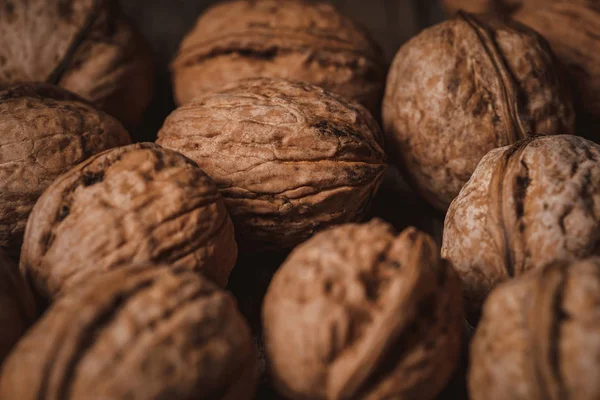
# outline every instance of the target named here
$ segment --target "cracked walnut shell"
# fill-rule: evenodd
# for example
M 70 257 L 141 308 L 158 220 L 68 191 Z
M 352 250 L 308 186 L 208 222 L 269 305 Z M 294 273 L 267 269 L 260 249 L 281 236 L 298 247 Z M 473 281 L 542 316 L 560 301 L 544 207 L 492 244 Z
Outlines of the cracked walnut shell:
M 58 85 L 79 95 L 113 115 L 129 126 L 140 122 L 144 110 L 152 97 L 154 79 L 153 66 L 149 47 L 138 32 L 131 27 L 121 14 L 115 0 L 1 0 L 0 5 L 0 87 L 13 83 L 36 81 Z
M 52 298 L 62 294 L 85 279 L 131 263 L 147 262 L 166 263 L 203 273 L 221 286 L 226 286 L 228 276 L 236 261 L 237 252 L 232 223 L 214 183 L 195 163 L 180 154 L 149 143 L 144 143 L 113 149 L 93 157 L 64 174 L 53 183 L 35 205 L 27 226 L 21 258 L 21 270 L 28 277 L 37 293 L 44 298 Z
M 469 384 L 470 397 L 474 400 L 503 400 L 508 399 L 525 400 L 562 399 L 591 400 L 600 398 L 600 384 L 597 378 L 600 374 L 600 259 L 595 257 L 575 262 L 555 262 L 541 270 L 534 271 L 516 280 L 503 284 L 491 293 L 485 304 L 482 318 L 471 345 Z
M 433 399 L 448 381 L 459 360 L 464 321 L 459 280 L 449 263 L 440 259 L 437 247 L 430 237 L 410 227 L 397 237 L 389 225 L 378 219 L 365 224 L 348 224 L 322 232 L 295 249 L 275 275 L 269 287 L 263 306 L 264 337 L 270 368 L 276 385 L 283 394 L 293 399 Z
M 244 78 L 265 77 L 281 78 L 311 83 L 359 102 L 378 115 L 385 82 L 386 65 L 382 51 L 363 28 L 348 18 L 341 15 L 330 3 L 301 0 L 260 0 L 254 1 L 238 0 L 225 2 L 211 8 L 199 18 L 195 27 L 184 39 L 172 67 L 176 99 L 180 105 L 207 91 Z
M 61 174 L 91 156 L 108 149 L 130 143 L 129 135 L 119 122 L 105 113 L 98 110 L 77 96 L 57 87 L 44 84 L 19 84 L 0 91 L 0 245 L 15 258 L 19 256 L 27 219 L 35 203 L 44 190 Z
M 533 31 L 519 24 L 480 17 L 460 12 L 456 18 L 425 30 L 402 47 L 398 53 L 390 70 L 383 108 L 383 120 L 390 147 L 409 182 L 433 205 L 444 212 L 470 177 L 481 158 L 493 148 L 509 145 L 533 133 L 542 134 L 574 133 L 574 116 L 570 97 L 559 72 L 556 61 L 544 39 Z
M 466 305 L 472 317 L 476 317 L 487 295 L 498 283 L 560 259 L 574 260 L 600 254 L 600 146 L 582 138 L 568 135 L 532 137 L 509 146 L 493 150 L 484 157 L 471 178 L 451 205 L 446 217 L 443 237 L 442 256 L 450 260 L 461 277 L 467 300 Z
M 365 108 L 356 103 L 348 102 L 315 86 L 276 79 L 257 78 L 238 82 L 224 89 L 196 99 L 180 107 L 169 116 L 159 133 L 157 143 L 182 153 L 197 162 L 201 168 L 215 180 L 224 198 L 239 237 L 238 243 L 248 249 L 267 248 L 291 248 L 305 240 L 316 231 L 333 224 L 357 221 L 363 218 L 369 205 L 383 178 L 386 167 L 382 135 L 375 121 Z
M 42 318 L 17 345 L 7 360 L 0 379 L 0 398 L 26 400 L 99 399 L 172 399 L 251 400 L 258 376 L 256 352 L 249 329 L 236 307 L 233 297 L 202 277 L 189 271 L 168 266 L 127 267 L 90 280 L 55 302 Z
M 25 332 L 28 327 L 36 320 L 37 312 L 34 298 L 30 289 L 19 272 L 18 268 L 1 249 L 0 251 L 0 366 L 13 346 Z

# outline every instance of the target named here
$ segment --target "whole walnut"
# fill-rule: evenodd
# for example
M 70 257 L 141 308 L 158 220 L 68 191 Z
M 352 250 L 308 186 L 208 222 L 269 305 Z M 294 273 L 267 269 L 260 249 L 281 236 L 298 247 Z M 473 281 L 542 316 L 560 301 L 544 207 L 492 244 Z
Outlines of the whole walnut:
M 365 108 L 356 103 L 346 101 L 312 85 L 267 78 L 256 78 L 238 82 L 228 87 L 195 99 L 177 109 L 168 117 L 159 133 L 157 143 L 182 153 L 197 162 L 201 168 L 215 180 L 230 212 L 239 238 L 238 243 L 248 249 L 291 248 L 307 239 L 316 231 L 330 225 L 361 220 L 384 175 L 386 167 L 382 135 L 376 122 Z
M 563 1 L 556 0 L 541 7 L 524 9 L 515 15 L 516 19 L 541 33 L 550 43 L 553 50 L 557 57 L 565 66 L 572 83 L 578 120 L 578 127 L 582 128 L 582 134 L 586 134 L 587 129 L 600 126 L 600 3 L 596 0 Z M 593 131 L 593 135 L 585 135 L 597 142 L 600 140 L 597 132 Z
M 34 322 L 37 315 L 36 307 L 34 298 L 29 287 L 23 279 L 15 263 L 0 249 L 0 366 L 14 345 L 25 332 L 28 327 Z
M 130 143 L 130 137 L 119 122 L 105 113 L 98 110 L 77 96 L 57 87 L 45 84 L 17 84 L 0 91 L 0 245 L 16 259 L 19 255 L 27 219 L 35 203 L 44 190 L 62 173 L 91 156 L 105 150 Z
M 492 288 L 501 282 L 560 259 L 575 260 L 594 255 L 600 255 L 600 146 L 582 138 L 568 135 L 532 137 L 509 146 L 493 150 L 484 157 L 471 178 L 451 205 L 446 217 L 443 237 L 442 256 L 450 260 L 464 283 L 468 310 L 475 318 L 484 300 Z
M 503 284 L 492 292 L 485 304 L 482 318 L 471 345 L 469 379 L 469 389 L 472 400 L 490 400 L 521 399 L 525 400 L 562 399 L 590 400 L 600 398 L 600 383 L 597 378 L 600 373 L 600 259 L 596 257 L 571 263 L 563 261 L 555 262 L 540 270 L 533 271 L 518 279 Z
M 433 399 L 449 380 L 459 361 L 464 318 L 460 284 L 450 264 L 440 259 L 437 247 L 431 238 L 413 228 L 408 228 L 397 237 L 389 225 L 378 219 L 365 224 L 348 224 L 322 232 L 295 249 L 275 275 L 269 287 L 263 306 L 264 338 L 271 371 L 276 385 L 281 392 L 292 399 Z
M 456 18 L 425 30 L 402 47 L 396 56 L 390 71 L 383 108 L 383 116 L 386 133 L 397 162 L 403 169 L 408 180 L 431 204 L 444 211 L 470 177 L 481 158 L 491 149 L 511 144 L 533 133 L 543 134 L 574 133 L 574 115 L 570 98 L 556 66 L 555 60 L 544 39 L 530 29 L 516 23 L 506 23 L 460 12 Z
M 364 29 L 352 20 L 342 15 L 330 3 L 302 0 L 236 0 L 219 3 L 201 15 L 192 31 L 184 38 L 172 67 L 176 101 L 181 105 L 210 90 L 243 78 L 266 77 L 282 78 L 314 84 L 360 102 L 378 115 L 385 82 L 386 62 L 381 50 Z
M 71 399 L 170 399 L 174 400 L 201 399 L 252 399 L 257 379 L 256 351 L 247 325 L 238 311 L 233 297 L 197 274 L 170 266 L 151 265 L 123 268 L 93 279 L 55 302 L 40 320 L 17 345 L 7 360 L 0 376 L 0 398 L 25 400 L 44 399 L 50 400 Z
M 154 80 L 153 66 L 149 46 L 137 31 L 124 19 L 115 0 L 1 0 L 0 5 L 0 87 L 11 83 L 35 81 L 59 85 L 87 99 L 129 125 L 138 123 L 152 96 Z
M 149 143 L 144 143 L 113 149 L 93 157 L 64 174 L 50 186 L 36 204 L 27 225 L 21 257 L 21 269 L 31 282 L 36 292 L 43 298 L 54 298 L 75 287 L 83 280 L 132 263 L 145 262 L 166 263 L 203 273 L 221 286 L 226 286 L 228 276 L 236 261 L 237 252 L 232 223 L 214 183 L 195 163 L 180 154 Z

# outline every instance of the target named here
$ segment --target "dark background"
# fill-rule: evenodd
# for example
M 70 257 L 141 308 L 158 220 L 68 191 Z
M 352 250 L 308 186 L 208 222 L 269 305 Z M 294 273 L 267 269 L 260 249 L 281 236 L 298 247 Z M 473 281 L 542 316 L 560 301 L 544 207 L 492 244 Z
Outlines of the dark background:
M 154 141 L 157 133 L 167 115 L 175 108 L 170 80 L 169 64 L 176 54 L 180 40 L 193 26 L 197 18 L 207 7 L 218 2 L 217 0 L 121 0 L 123 11 L 141 31 L 151 44 L 154 52 L 157 72 L 155 97 L 148 110 L 143 124 L 131 133 L 137 141 Z M 384 50 L 386 59 L 390 63 L 399 47 L 422 29 L 442 21 L 444 17 L 437 0 L 338 0 L 332 2 L 344 13 L 365 25 Z M 288 254 L 266 254 L 240 255 L 239 260 L 230 278 L 228 289 L 236 296 L 241 311 L 249 321 L 260 355 L 262 377 L 256 399 L 261 400 L 279 399 L 271 387 L 266 368 L 261 337 L 260 311 L 263 297 L 273 274 Z M 373 205 L 372 217 L 380 217 L 391 223 L 399 231 L 410 225 L 432 234 L 440 244 L 443 217 L 430 208 L 402 182 L 397 170 L 391 168 Z M 440 399 L 465 399 L 464 377 L 465 363 L 463 359 L 463 364 L 444 392 L 440 395 Z

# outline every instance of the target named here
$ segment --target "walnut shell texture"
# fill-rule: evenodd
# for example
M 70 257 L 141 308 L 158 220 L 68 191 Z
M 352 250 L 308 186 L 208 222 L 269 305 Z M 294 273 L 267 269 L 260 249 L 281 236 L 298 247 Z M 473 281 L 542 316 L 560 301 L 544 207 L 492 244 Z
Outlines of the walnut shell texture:
M 61 174 L 91 156 L 111 148 L 128 144 L 131 139 L 121 124 L 107 114 L 98 110 L 77 96 L 57 87 L 45 84 L 16 84 L 0 92 L 0 245 L 16 259 L 19 255 L 27 219 L 35 203 L 44 190 Z
M 0 249 L 0 365 L 14 345 L 25 332 L 28 327 L 34 322 L 37 315 L 35 301 L 31 290 L 19 272 L 17 265 Z
M 456 18 L 425 30 L 402 47 L 398 53 L 390 70 L 383 108 L 383 120 L 390 147 L 409 181 L 431 204 L 444 211 L 466 182 L 483 156 L 493 148 L 509 145 L 533 133 L 542 134 L 574 133 L 574 114 L 569 94 L 556 65 L 556 61 L 544 39 L 533 31 L 519 24 L 460 13 Z
M 146 262 L 166 263 L 203 273 L 223 287 L 237 258 L 237 252 L 232 223 L 214 183 L 194 162 L 179 154 L 150 143 L 127 146 L 107 151 L 89 159 L 58 178 L 41 197 L 33 210 L 27 226 L 21 259 L 21 270 L 29 278 L 38 294 L 45 298 L 54 298 L 85 279 L 131 263 Z
M 600 3 L 596 1 L 555 1 L 542 7 L 526 9 L 515 15 L 516 19 L 541 33 L 550 43 L 554 52 L 559 60 L 565 65 L 574 89 L 574 96 L 578 119 L 578 126 L 584 129 L 591 129 L 595 133 L 588 138 L 598 142 L 600 138 L 594 128 L 600 127 Z
M 575 260 L 594 255 L 600 255 L 600 146 L 583 138 L 567 135 L 528 138 L 513 145 L 493 150 L 484 157 L 471 178 L 451 205 L 446 217 L 442 249 L 442 256 L 449 259 L 457 270 L 463 282 L 469 313 L 476 317 L 486 296 L 498 283 L 560 259 Z
M 508 399 L 521 400 L 565 399 L 590 400 L 600 398 L 600 384 L 597 378 L 600 372 L 600 259 L 596 257 L 576 262 L 557 262 L 513 281 L 504 283 L 491 293 L 485 304 L 482 318 L 471 345 L 471 367 L 469 373 L 469 388 L 471 399 L 502 400 Z
M 57 400 L 64 399 L 212 399 L 244 400 L 252 398 L 258 377 L 256 353 L 248 327 L 236 307 L 234 298 L 202 277 L 187 270 L 153 265 L 123 268 L 93 279 L 58 300 L 17 345 L 7 360 L 0 381 L 0 398 L 30 400 L 37 399 Z
M 439 258 L 439 252 L 432 238 L 410 227 L 396 237 L 389 225 L 378 219 L 365 224 L 348 224 L 322 232 L 295 249 L 275 275 L 269 287 L 263 307 L 263 321 L 267 354 L 275 383 L 284 394 L 293 399 L 433 399 L 448 381 L 459 360 L 464 321 L 459 280 L 451 266 Z
M 356 103 L 348 102 L 315 86 L 278 79 L 257 78 L 237 82 L 224 89 L 196 99 L 178 108 L 168 117 L 158 135 L 160 145 L 181 152 L 198 163 L 200 167 L 216 181 L 232 217 L 239 238 L 238 243 L 246 248 L 291 248 L 308 238 L 316 231 L 333 224 L 358 221 L 363 217 L 384 175 L 386 167 L 382 135 L 376 122 L 365 108 Z
M 78 94 L 115 116 L 128 126 L 139 122 L 146 107 L 152 97 L 154 80 L 153 64 L 149 47 L 141 35 L 126 22 L 118 9 L 116 0 L 2 0 L 0 6 L 0 87 L 11 83 L 35 81 L 58 85 Z
M 224 2 L 213 7 L 200 16 L 196 25 L 181 43 L 179 52 L 172 66 L 176 98 L 179 104 L 185 103 L 209 90 L 243 78 L 272 77 L 312 83 L 351 99 L 359 101 L 378 115 L 385 82 L 386 64 L 381 50 L 364 29 L 353 21 L 339 13 L 330 3 L 301 0 L 280 1 L 276 0 L 238 0 Z

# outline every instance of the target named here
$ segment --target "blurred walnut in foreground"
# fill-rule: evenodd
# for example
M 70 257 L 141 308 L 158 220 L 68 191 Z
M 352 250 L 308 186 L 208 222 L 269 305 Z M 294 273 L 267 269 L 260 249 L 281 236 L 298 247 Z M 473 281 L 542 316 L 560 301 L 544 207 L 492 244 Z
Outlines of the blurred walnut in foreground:
M 383 178 L 386 168 L 382 134 L 376 122 L 367 110 L 357 103 L 347 101 L 320 88 L 309 84 L 269 78 L 256 78 L 237 82 L 227 87 L 197 98 L 175 110 L 166 120 L 158 135 L 158 144 L 180 152 L 193 160 L 215 180 L 233 220 L 239 245 L 246 250 L 274 249 L 279 250 L 292 248 L 308 238 L 315 232 L 334 224 L 359 221 L 363 218 Z
M 381 50 L 364 29 L 350 19 L 341 15 L 330 3 L 302 0 L 260 0 L 256 1 L 236 0 L 221 3 L 211 8 L 200 16 L 195 27 L 184 39 L 172 67 L 176 99 L 180 105 L 213 89 L 243 78 L 266 77 L 282 78 L 315 84 L 331 91 L 360 102 L 377 116 L 385 82 L 386 64 Z
M 516 280 L 503 284 L 493 291 L 484 306 L 483 317 L 478 327 L 471 346 L 469 381 L 470 398 L 474 400 L 539 399 L 566 399 L 589 400 L 600 398 L 600 362 L 600 257 L 575 262 L 555 262 L 540 270 L 534 271 Z
M 447 383 L 459 361 L 464 318 L 460 284 L 450 264 L 440 259 L 437 247 L 429 236 L 409 227 L 397 237 L 389 225 L 377 219 L 365 224 L 346 224 L 320 233 L 296 248 L 276 273 L 269 287 L 263 306 L 263 324 L 269 365 L 276 387 L 290 399 L 433 399 Z
M 239 313 L 233 298 L 206 279 L 190 271 L 162 265 L 145 265 L 120 269 L 86 281 L 53 304 L 39 321 L 18 344 L 7 360 L 0 379 L 0 398 L 25 400 L 92 399 L 172 399 L 250 400 L 253 396 L 258 376 L 256 354 L 249 328 Z
M 128 126 L 139 123 L 145 109 L 152 97 L 154 80 L 153 66 L 149 46 L 137 31 L 126 21 L 118 8 L 116 0 L 2 0 L 0 7 L 0 87 L 13 83 L 35 81 L 58 85 L 80 95 L 119 119 Z

